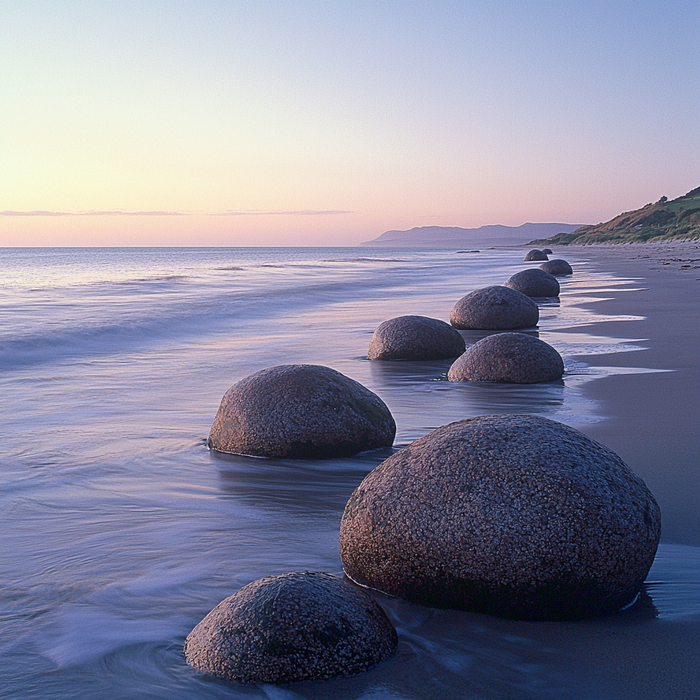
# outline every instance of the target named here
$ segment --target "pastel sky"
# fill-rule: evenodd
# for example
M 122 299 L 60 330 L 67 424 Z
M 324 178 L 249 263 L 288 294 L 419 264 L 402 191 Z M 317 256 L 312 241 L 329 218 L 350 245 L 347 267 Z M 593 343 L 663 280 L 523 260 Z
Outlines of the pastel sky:
M 137 0 L 131 1 L 3 0 L 0 6 L 0 245 L 353 245 L 390 230 L 432 225 L 475 227 L 486 224 L 518 225 L 527 221 L 596 223 L 665 195 L 673 199 L 700 184 L 700 4 L 697 0 L 656 2 L 640 0 L 464 0 L 460 1 L 362 0 Z

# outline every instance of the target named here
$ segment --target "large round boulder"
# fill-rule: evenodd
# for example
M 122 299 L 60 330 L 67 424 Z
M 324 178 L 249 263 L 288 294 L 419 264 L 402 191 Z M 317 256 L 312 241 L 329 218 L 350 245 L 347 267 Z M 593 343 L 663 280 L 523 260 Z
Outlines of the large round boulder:
M 397 647 L 397 633 L 379 604 L 367 594 L 329 574 L 314 572 L 294 572 L 261 579 L 245 586 L 217 606 L 194 628 L 185 641 L 184 652 L 187 663 L 202 671 L 225 679 L 249 683 L 280 683 L 324 679 L 355 674 L 364 671 L 393 654 Z
M 229 389 L 223 397 L 209 435 L 209 446 L 216 451 L 256 456 L 301 459 L 320 459 L 345 456 L 392 445 L 396 430 L 396 424 L 388 408 L 378 396 L 357 382 L 330 368 L 316 365 L 282 365 L 262 370 L 240 381 Z
M 558 281 L 553 275 L 538 268 L 532 268 L 518 272 L 511 276 L 505 284 L 505 286 L 516 290 L 524 294 L 529 297 L 555 297 L 559 295 L 560 291 L 560 286 Z
M 440 320 L 426 317 L 409 315 L 391 319 L 380 324 L 372 336 L 369 346 L 368 358 L 372 360 L 436 360 L 457 357 L 464 352 L 465 342 L 460 333 L 448 324 Z
M 573 271 L 571 265 L 566 261 L 562 259 L 552 259 L 545 262 L 540 265 L 539 268 L 552 275 L 557 276 L 572 275 Z
M 570 427 L 535 415 L 496 415 L 468 419 L 438 428 L 385 460 L 363 480 L 346 505 L 340 527 L 340 553 L 347 575 L 356 582 L 418 604 L 473 611 L 516 619 L 539 620 L 579 619 L 615 612 L 634 601 L 653 561 L 660 535 L 660 509 L 646 485 L 615 453 Z
M 537 304 L 525 295 L 518 291 L 504 286 L 495 285 L 475 290 L 460 299 L 453 308 L 450 315 L 450 322 L 456 329 L 493 330 L 506 330 L 536 326 L 539 319 L 539 310 Z
M 532 249 L 524 256 L 524 261 L 540 261 L 547 260 L 548 258 L 547 254 L 543 251 L 539 249 Z
M 448 372 L 447 378 L 449 382 L 470 381 L 498 382 L 527 384 L 557 380 L 563 376 L 564 364 L 561 356 L 552 346 L 534 336 L 521 333 L 506 332 L 492 335 L 480 340 L 468 348 L 466 352 L 453 363 Z

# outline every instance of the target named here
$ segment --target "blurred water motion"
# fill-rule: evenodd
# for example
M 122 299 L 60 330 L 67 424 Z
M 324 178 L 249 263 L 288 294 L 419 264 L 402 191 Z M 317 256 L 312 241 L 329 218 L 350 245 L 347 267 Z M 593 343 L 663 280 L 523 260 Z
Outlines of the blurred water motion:
M 0 368 L 3 450 L 0 466 L 0 581 L 0 670 L 3 698 L 295 698 L 465 698 L 465 688 L 475 697 L 524 698 L 592 698 L 564 651 L 607 622 L 569 629 L 559 649 L 547 640 L 553 628 L 418 607 L 381 598 L 402 637 L 397 657 L 357 678 L 285 688 L 239 686 L 204 677 L 183 663 L 183 639 L 212 607 L 246 583 L 266 575 L 307 568 L 343 575 L 337 547 L 339 520 L 347 498 L 363 477 L 392 452 L 385 450 L 332 461 L 298 462 L 221 455 L 208 451 L 205 439 L 223 393 L 236 381 L 268 365 L 304 362 L 326 364 L 365 384 L 388 404 L 399 426 L 395 450 L 443 424 L 475 415 L 512 412 L 537 413 L 578 426 L 602 419 L 600 407 L 582 394 L 582 385 L 615 372 L 645 372 L 639 368 L 590 368 L 575 358 L 582 354 L 635 350 L 639 342 L 605 337 L 605 317 L 590 309 L 603 290 L 630 284 L 583 268 L 563 283 L 559 302 L 542 304 L 539 328 L 525 330 L 556 346 L 566 359 L 564 382 L 521 386 L 444 381 L 450 362 L 368 362 L 367 347 L 374 328 L 389 317 L 416 313 L 446 320 L 455 301 L 477 287 L 502 283 L 522 266 L 522 250 L 487 250 L 476 256 L 456 256 L 448 251 L 325 249 L 0 249 Z M 697 615 L 699 549 L 662 546 L 646 590 L 661 621 Z M 628 630 L 639 623 L 639 609 L 623 614 L 618 623 Z M 596 334 L 576 333 L 577 326 L 597 324 Z M 463 332 L 470 344 L 486 334 Z

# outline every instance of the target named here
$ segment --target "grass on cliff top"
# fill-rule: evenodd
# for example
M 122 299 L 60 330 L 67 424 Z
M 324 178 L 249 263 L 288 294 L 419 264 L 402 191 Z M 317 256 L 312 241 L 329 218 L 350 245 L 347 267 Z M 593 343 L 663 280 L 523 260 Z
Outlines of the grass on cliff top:
M 675 240 L 700 240 L 700 187 L 672 201 L 660 201 L 648 204 L 637 210 L 621 214 L 608 222 L 592 226 L 585 226 L 571 233 L 561 233 L 547 239 L 532 240 L 530 244 L 547 244 L 560 245 L 596 243 L 639 243 Z M 654 219 L 660 215 L 664 219 L 662 222 Z

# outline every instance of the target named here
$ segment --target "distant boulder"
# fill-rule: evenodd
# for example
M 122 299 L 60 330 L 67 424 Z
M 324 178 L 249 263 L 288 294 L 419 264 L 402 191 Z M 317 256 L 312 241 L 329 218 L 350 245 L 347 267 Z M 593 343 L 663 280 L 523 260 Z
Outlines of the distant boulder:
M 372 336 L 369 346 L 368 359 L 373 360 L 436 360 L 457 357 L 464 352 L 465 342 L 460 333 L 448 324 L 440 320 L 421 316 L 401 316 L 381 323 Z
M 224 396 L 209 434 L 209 447 L 220 452 L 257 456 L 299 459 L 320 459 L 352 455 L 363 451 L 392 446 L 396 428 L 394 420 L 388 408 L 379 397 L 357 382 L 330 368 L 316 365 L 282 365 L 262 370 L 240 381 L 229 389 Z
M 653 562 L 660 535 L 660 509 L 643 481 L 612 451 L 569 426 L 534 415 L 494 415 L 467 419 L 438 428 L 385 460 L 363 480 L 348 501 L 340 525 L 340 554 L 347 575 L 358 583 L 421 605 L 465 610 L 524 620 L 560 620 L 586 618 L 615 612 L 634 601 Z
M 396 651 L 398 641 L 395 629 L 378 603 L 368 595 L 334 576 L 315 572 L 294 572 L 261 579 L 245 586 L 217 606 L 194 628 L 185 641 L 184 652 L 187 663 L 204 672 L 226 679 L 249 683 L 283 683 L 326 679 L 360 673 L 390 656 Z
M 531 249 L 525 256 L 524 261 L 538 261 L 547 260 L 548 258 L 547 254 L 543 251 L 539 249 Z
M 548 248 L 544 248 L 543 247 L 542 252 L 547 255 L 551 255 L 553 253 L 552 249 Z
M 560 292 L 560 286 L 558 281 L 553 275 L 538 268 L 531 268 L 514 274 L 508 280 L 504 286 L 517 290 L 529 297 L 557 297 Z
M 506 330 L 536 326 L 539 319 L 539 310 L 537 304 L 525 295 L 518 291 L 505 286 L 495 285 L 475 290 L 461 298 L 452 309 L 450 316 L 450 322 L 456 329 L 495 330 Z
M 554 276 L 561 276 L 572 275 L 573 271 L 571 265 L 566 261 L 562 259 L 553 259 L 543 263 L 538 268 Z
M 480 340 L 468 348 L 464 354 L 453 363 L 448 372 L 447 378 L 449 382 L 470 381 L 480 381 L 527 384 L 551 381 L 562 378 L 564 371 L 564 365 L 560 354 L 549 344 L 533 336 L 521 333 L 506 332 L 494 334 Z

